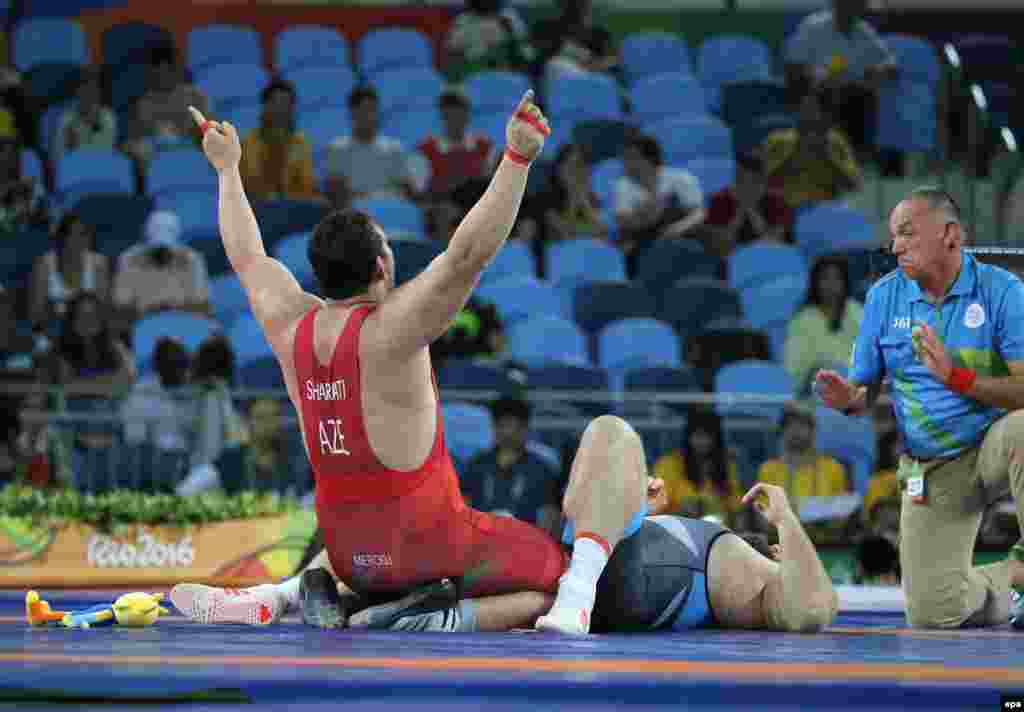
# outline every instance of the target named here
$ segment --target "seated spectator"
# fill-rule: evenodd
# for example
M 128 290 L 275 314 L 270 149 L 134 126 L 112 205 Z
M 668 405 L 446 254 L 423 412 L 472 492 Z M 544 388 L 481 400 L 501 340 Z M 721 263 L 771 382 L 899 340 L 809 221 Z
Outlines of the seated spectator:
M 697 518 L 712 515 L 728 526 L 735 526 L 744 492 L 737 479 L 736 466 L 730 457 L 725 441 L 720 417 L 711 408 L 695 407 L 687 414 L 682 446 L 661 456 L 654 465 L 653 476 L 664 480 L 668 501 L 668 512 Z
M 815 450 L 815 420 L 813 412 L 801 405 L 789 403 L 785 406 L 781 426 L 782 434 L 781 438 L 780 457 L 764 462 L 758 470 L 757 481 L 779 486 L 785 489 L 795 511 L 799 511 L 800 500 L 810 497 L 828 497 L 848 493 L 849 487 L 845 467 L 830 456 L 819 453 Z
M 846 193 L 860 189 L 862 180 L 861 171 L 853 151 L 841 130 L 831 127 L 831 120 L 825 112 L 817 95 L 810 92 L 801 101 L 796 128 L 780 129 L 769 134 L 763 144 L 762 153 L 768 178 L 780 184 L 787 203 L 791 208 L 796 209 L 812 202 L 834 200 Z
M 869 526 L 874 518 L 874 509 L 879 503 L 892 499 L 900 500 L 900 490 L 897 474 L 900 458 L 903 452 L 902 439 L 897 431 L 889 431 L 878 435 L 878 460 L 875 471 L 870 478 L 864 498 L 862 513 L 865 524 Z
M 503 514 L 535 524 L 552 520 L 551 509 L 559 510 L 559 503 L 551 499 L 551 483 L 558 480 L 558 474 L 546 460 L 531 452 L 527 445 L 531 410 L 528 402 L 516 397 L 506 396 L 493 403 L 491 408 L 494 426 L 496 445 L 493 449 L 476 456 L 465 469 L 461 478 L 463 492 L 469 504 L 478 510 Z
M 436 368 L 440 368 L 447 359 L 464 359 L 493 360 L 498 358 L 504 350 L 504 332 L 495 305 L 480 301 L 476 296 L 472 296 L 452 321 L 446 333 L 431 344 L 430 349 L 432 361 Z
M 534 57 L 527 41 L 527 28 L 516 9 L 505 7 L 503 0 L 465 0 L 465 10 L 456 16 L 444 42 L 445 56 L 443 64 L 445 73 L 450 81 L 459 82 L 475 72 L 486 70 L 515 71 L 525 66 Z
M 76 93 L 75 104 L 61 115 L 51 149 L 51 159 L 58 162 L 64 154 L 81 148 L 114 149 L 118 134 L 117 118 L 111 108 L 102 104 L 102 97 L 99 74 L 96 70 L 86 69 L 82 74 Z
M 68 303 L 81 293 L 95 294 L 105 309 L 111 302 L 111 278 L 109 261 L 107 257 L 93 250 L 93 230 L 75 212 L 68 212 L 63 215 L 52 236 L 53 248 L 37 259 L 32 272 L 30 287 L 29 318 L 35 328 L 40 329 L 51 319 L 61 319 L 65 315 Z
M 655 240 L 687 237 L 704 223 L 705 213 L 702 191 L 697 178 L 685 170 L 662 165 L 661 149 L 656 140 L 649 136 L 634 134 L 627 138 L 623 151 L 624 175 L 618 179 L 615 188 L 615 214 L 618 227 L 618 242 L 627 259 L 627 269 L 630 275 L 634 274 L 638 255 Z
M 312 149 L 305 137 L 295 126 L 295 108 L 297 97 L 294 85 L 278 78 L 263 90 L 261 97 L 263 107 L 260 127 L 249 132 L 243 142 L 240 170 L 246 192 L 251 200 L 266 200 L 279 199 L 306 200 L 318 197 L 315 185 Z
M 450 89 L 440 95 L 439 108 L 445 131 L 443 136 L 430 136 L 419 144 L 413 163 L 419 178 L 419 192 L 424 193 L 431 202 L 447 199 L 458 187 L 468 181 L 489 177 L 495 158 L 495 147 L 487 136 L 468 132 L 470 109 L 469 99 L 463 92 Z
M 785 50 L 787 82 L 797 96 L 801 96 L 808 90 L 823 93 L 827 109 L 839 119 L 845 131 L 859 149 L 866 149 L 873 141 L 877 102 L 877 90 L 882 83 L 896 78 L 898 71 L 893 55 L 875 29 L 863 16 L 866 10 L 866 0 L 832 0 L 832 10 L 825 10 L 808 15 L 801 23 L 787 44 Z
M 705 225 L 710 241 L 709 250 L 725 258 L 736 246 L 745 245 L 758 241 L 775 242 L 785 242 L 792 219 L 792 214 L 780 192 L 769 188 L 764 173 L 763 161 L 755 155 L 740 155 L 736 161 L 736 183 L 716 193 L 710 199 Z
M 24 484 L 42 489 L 69 486 L 72 482 L 71 456 L 66 441 L 58 428 L 43 418 L 47 408 L 47 397 L 45 391 L 41 388 L 28 393 L 21 401 L 19 406 L 3 412 L 17 413 L 19 430 L 16 441 L 8 451 L 20 461 L 16 474 Z
M 899 557 L 899 553 L 895 545 L 888 538 L 876 535 L 868 535 L 860 540 L 857 545 L 857 568 L 854 579 L 855 583 L 863 585 L 886 586 L 899 586 L 901 579 Z
M 533 208 L 542 214 L 543 220 L 542 236 L 546 243 L 580 237 L 592 237 L 602 239 L 608 238 L 608 228 L 599 210 L 597 196 L 591 189 L 590 168 L 583 150 L 579 145 L 570 143 L 561 147 L 556 157 L 552 170 L 553 180 L 550 189 L 543 194 Z
M 0 240 L 12 238 L 23 228 L 46 227 L 49 223 L 49 204 L 44 186 L 34 178 L 22 176 L 21 161 L 21 154 L 24 147 L 16 125 L 14 115 L 8 109 L 0 108 Z
M 831 368 L 848 362 L 863 318 L 863 306 L 850 295 L 850 281 L 847 261 L 843 258 L 826 256 L 816 261 L 809 276 L 809 289 L 805 305 L 796 313 L 787 326 L 784 354 L 784 366 L 802 394 L 810 394 L 815 376 L 819 368 Z
M 84 292 L 79 294 L 70 301 L 62 324 L 61 333 L 56 349 L 58 382 L 73 392 L 85 392 L 98 395 L 117 395 L 128 390 L 134 384 L 136 376 L 134 357 L 111 327 L 107 307 L 95 294 Z
M 226 337 L 219 335 L 205 340 L 200 346 L 193 360 L 190 382 L 194 388 L 197 401 L 197 439 L 193 447 L 191 460 L 193 466 L 213 463 L 226 448 L 236 447 L 249 438 L 244 423 L 235 408 L 230 389 L 234 380 L 234 353 Z
M 146 92 L 136 102 L 133 119 L 127 131 L 128 138 L 122 149 L 141 164 L 147 162 L 155 152 L 164 148 L 175 148 L 199 141 L 194 122 L 187 110 L 188 105 L 194 106 L 205 115 L 209 115 L 207 98 L 201 90 L 187 81 L 175 48 L 170 46 L 158 46 L 151 49 L 148 60 L 148 83 Z
M 545 66 L 545 78 L 550 79 L 564 74 L 593 73 L 607 72 L 619 64 L 618 52 L 611 34 L 608 30 L 595 24 L 593 18 L 593 4 L 591 0 L 559 0 L 560 15 L 557 19 L 541 24 L 536 31 L 536 43 Z
M 184 346 L 178 341 L 170 337 L 160 338 L 156 345 L 153 357 L 154 375 L 140 379 L 122 404 L 120 410 L 125 443 L 136 446 L 148 443 L 163 451 L 182 453 L 188 452 L 191 445 L 194 409 L 191 402 L 191 395 L 182 388 L 188 383 L 190 371 L 190 357 Z
M 147 219 L 144 229 L 144 240 L 120 255 L 113 297 L 115 305 L 133 319 L 162 310 L 185 310 L 205 315 L 209 313 L 208 286 L 209 278 L 203 256 L 186 245 L 180 243 L 181 223 L 177 215 L 166 211 L 154 211 Z
M 329 145 L 326 161 L 326 194 L 334 209 L 346 208 L 353 201 L 368 197 L 383 196 L 414 197 L 416 192 L 411 160 L 397 140 L 379 135 L 379 100 L 376 90 L 371 87 L 358 87 L 351 92 L 348 101 L 353 135 L 336 139 Z

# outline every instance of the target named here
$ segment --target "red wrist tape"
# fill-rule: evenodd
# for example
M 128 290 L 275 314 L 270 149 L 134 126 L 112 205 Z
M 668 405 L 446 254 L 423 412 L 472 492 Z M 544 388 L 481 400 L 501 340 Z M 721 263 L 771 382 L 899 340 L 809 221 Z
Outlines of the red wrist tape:
M 211 122 L 208 120 L 204 120 L 200 127 L 201 133 L 201 134 L 205 136 L 205 134 L 208 130 L 210 126 Z
M 532 126 L 545 136 L 550 135 L 550 128 L 542 123 L 532 115 L 525 111 L 521 110 L 516 112 L 515 117 L 516 118 Z
M 504 153 L 505 158 L 506 158 L 514 163 L 524 166 L 528 166 L 531 164 L 531 160 L 522 154 L 507 146 Z
M 976 371 L 972 369 L 960 367 L 954 367 L 951 372 L 946 385 L 955 392 L 961 394 L 966 394 L 974 385 L 977 375 Z

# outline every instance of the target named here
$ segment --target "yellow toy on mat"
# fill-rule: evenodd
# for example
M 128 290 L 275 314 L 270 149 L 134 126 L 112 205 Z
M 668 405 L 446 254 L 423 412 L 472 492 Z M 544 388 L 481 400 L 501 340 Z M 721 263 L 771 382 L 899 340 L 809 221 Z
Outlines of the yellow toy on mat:
M 26 595 L 26 618 L 29 625 L 40 626 L 52 622 L 56 622 L 65 627 L 80 628 L 119 625 L 130 627 L 144 627 L 154 624 L 161 614 L 168 614 L 169 610 L 159 605 L 164 594 L 135 592 L 122 595 L 111 604 L 100 604 L 77 611 L 52 611 L 48 602 L 41 600 L 37 592 L 29 591 Z

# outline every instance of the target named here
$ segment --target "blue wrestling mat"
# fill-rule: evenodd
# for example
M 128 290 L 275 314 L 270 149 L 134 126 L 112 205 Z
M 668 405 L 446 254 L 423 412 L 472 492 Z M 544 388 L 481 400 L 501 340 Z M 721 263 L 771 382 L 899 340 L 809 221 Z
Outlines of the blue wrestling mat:
M 954 631 L 911 631 L 901 615 L 890 612 L 843 613 L 826 633 L 815 635 L 712 631 L 671 634 L 592 636 L 580 639 L 528 632 L 497 634 L 452 634 L 319 631 L 290 619 L 269 628 L 198 625 L 175 614 L 146 629 L 106 628 L 87 630 L 30 627 L 24 622 L 24 592 L 0 592 L 0 703 L 14 703 L 19 710 L 91 709 L 115 703 L 124 712 L 174 705 L 174 709 L 249 710 L 254 708 L 316 710 L 450 712 L 486 709 L 491 712 L 560 710 L 602 712 L 631 707 L 647 710 L 997 710 L 1001 693 L 1024 693 L 1024 636 L 1009 629 Z M 39 591 L 58 610 L 114 600 L 116 593 Z

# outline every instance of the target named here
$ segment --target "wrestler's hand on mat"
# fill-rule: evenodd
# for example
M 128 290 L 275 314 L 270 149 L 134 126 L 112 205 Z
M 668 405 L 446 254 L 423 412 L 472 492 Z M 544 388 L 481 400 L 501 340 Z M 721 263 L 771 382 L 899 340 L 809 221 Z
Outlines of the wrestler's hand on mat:
M 235 168 L 239 163 L 241 155 L 241 146 L 236 129 L 228 122 L 208 121 L 199 110 L 189 105 L 189 111 L 203 135 L 202 145 L 206 155 L 218 173 Z
M 848 408 L 856 396 L 856 388 L 845 378 L 833 370 L 821 370 L 815 375 L 815 389 L 825 404 L 831 408 L 842 411 Z
M 785 517 L 793 515 L 785 490 L 773 484 L 757 483 L 744 496 L 742 500 L 744 505 L 753 502 L 755 508 L 766 520 L 769 524 L 778 525 Z
M 948 383 L 953 367 L 953 362 L 932 328 L 924 322 L 916 322 L 912 331 L 912 338 L 914 349 L 922 363 L 927 367 L 940 383 Z
M 540 153 L 543 147 L 546 136 L 550 134 L 550 128 L 547 120 L 533 101 L 534 96 L 533 91 L 529 90 L 524 95 L 508 123 L 506 131 L 507 147 L 529 161 L 534 160 Z
M 669 508 L 669 501 L 667 491 L 664 480 L 659 478 L 648 477 L 647 491 L 646 495 L 647 499 L 647 509 L 649 515 L 657 515 L 665 513 Z

